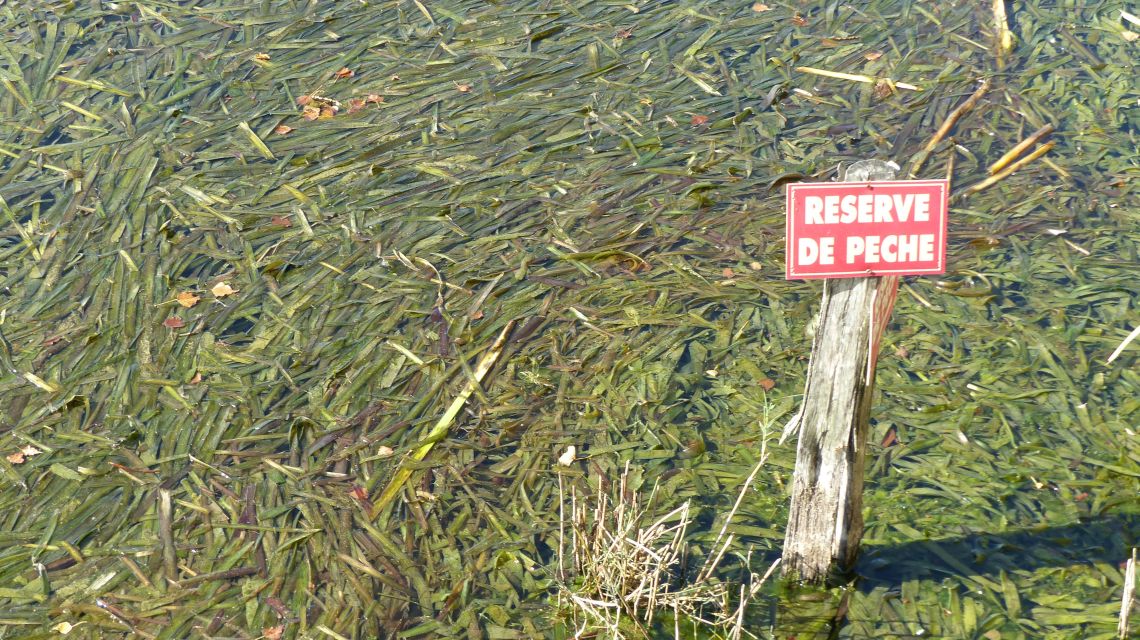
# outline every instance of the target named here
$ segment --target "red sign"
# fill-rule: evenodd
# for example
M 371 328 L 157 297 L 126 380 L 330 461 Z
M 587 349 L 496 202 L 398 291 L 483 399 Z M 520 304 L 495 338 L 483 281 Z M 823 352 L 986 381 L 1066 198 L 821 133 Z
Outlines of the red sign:
M 788 185 L 786 220 L 787 244 L 787 279 L 806 279 L 902 275 L 940 274 L 945 272 L 948 182 L 944 180 L 818 183 L 796 183 Z

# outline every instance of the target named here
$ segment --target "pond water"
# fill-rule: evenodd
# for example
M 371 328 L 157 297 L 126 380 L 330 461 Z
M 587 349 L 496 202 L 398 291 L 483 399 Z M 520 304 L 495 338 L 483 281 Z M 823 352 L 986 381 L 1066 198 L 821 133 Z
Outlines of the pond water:
M 0 638 L 97 637 L 375 638 L 572 636 L 587 619 L 568 594 L 601 601 L 575 557 L 573 514 L 596 508 L 641 497 L 647 525 L 687 503 L 690 518 L 664 583 L 727 587 L 734 607 L 742 584 L 758 585 L 741 619 L 757 638 L 1115 638 L 1127 559 L 1140 534 L 1140 340 L 1108 359 L 1140 322 L 1137 22 L 1123 2 L 1020 2 L 998 21 L 991 3 L 783 3 L 550 1 L 340 2 L 0 3 L 0 367 Z M 796 442 L 778 437 L 799 404 L 821 284 L 784 280 L 784 184 L 835 179 L 848 162 L 887 159 L 921 178 L 951 178 L 949 266 L 945 276 L 904 279 L 881 349 L 866 478 L 864 551 L 846 587 L 815 590 L 763 575 L 781 553 Z M 992 162 L 1049 124 L 1018 170 L 983 188 Z M 990 87 L 927 153 L 928 140 L 985 79 Z M 651 635 L 673 634 L 673 618 L 660 610 Z M 716 571 L 700 568 L 731 536 Z M 686 618 L 683 634 L 712 636 Z M 747 476 L 759 469 L 727 523 Z M 638 637 L 627 615 L 620 632 Z

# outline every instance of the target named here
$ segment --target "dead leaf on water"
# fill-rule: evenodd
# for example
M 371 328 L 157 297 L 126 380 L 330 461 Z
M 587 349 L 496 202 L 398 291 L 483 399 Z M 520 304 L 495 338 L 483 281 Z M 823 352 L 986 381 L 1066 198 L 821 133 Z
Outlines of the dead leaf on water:
M 893 427 L 890 427 L 881 442 L 881 447 L 889 447 L 895 444 L 899 441 L 897 434 L 897 430 Z
M 29 458 L 33 457 L 42 453 L 40 450 L 33 446 L 27 445 L 18 451 L 5 457 L 7 461 L 14 465 L 22 464 Z
M 62 635 L 66 635 L 68 634 L 79 626 L 85 623 L 74 624 L 65 621 L 54 625 L 51 629 Z
M 186 308 L 190 308 L 196 305 L 199 301 L 200 297 L 189 291 L 185 291 L 177 294 L 176 299 L 180 305 Z
M 222 298 L 237 293 L 238 291 L 234 289 L 227 283 L 223 281 L 216 284 L 211 288 L 211 293 L 218 298 Z

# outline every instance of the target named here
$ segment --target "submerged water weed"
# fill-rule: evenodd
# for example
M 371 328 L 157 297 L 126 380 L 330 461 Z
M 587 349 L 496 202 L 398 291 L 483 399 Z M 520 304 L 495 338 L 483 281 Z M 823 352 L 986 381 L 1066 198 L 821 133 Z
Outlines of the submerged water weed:
M 1137 340 L 1104 364 L 1137 325 L 1140 275 L 1134 25 L 1124 3 L 1008 2 L 1006 47 L 988 2 L 740 3 L 703 1 L 333 2 L 65 2 L 0 2 L 0 504 L 0 639 L 52 635 L 54 626 L 105 637 L 148 636 L 538 637 L 546 634 L 559 525 L 556 457 L 572 443 L 582 458 L 579 480 L 595 489 L 630 465 L 658 487 L 655 516 L 690 502 L 689 543 L 706 551 L 755 461 L 766 403 L 790 416 L 802 382 L 818 285 L 783 281 L 783 189 L 788 180 L 830 180 L 840 164 L 874 156 L 908 167 L 946 116 L 989 79 L 991 87 L 928 154 L 918 177 L 951 177 L 957 189 L 982 183 L 1003 154 L 1049 124 L 1048 152 L 1000 181 L 954 201 L 947 276 L 904 280 L 882 350 L 867 479 L 863 580 L 845 606 L 847 637 L 944 633 L 952 637 L 1088 637 L 1115 632 L 1124 581 L 1118 566 L 1140 535 Z M 794 446 L 775 446 L 725 533 L 736 536 L 726 556 L 779 553 Z M 795 635 L 799 619 L 837 614 L 767 590 L 777 614 L 753 607 L 754 623 Z M 479 363 L 511 321 L 517 327 L 482 382 L 472 384 Z M 737 580 L 736 566 L 724 563 L 715 579 Z M 861 76 L 859 81 L 801 71 L 796 67 Z

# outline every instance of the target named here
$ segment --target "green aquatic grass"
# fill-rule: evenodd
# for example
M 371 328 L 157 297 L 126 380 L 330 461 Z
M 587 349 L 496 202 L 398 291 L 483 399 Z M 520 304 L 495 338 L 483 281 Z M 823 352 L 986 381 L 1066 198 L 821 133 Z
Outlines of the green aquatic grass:
M 880 359 L 861 580 L 844 592 L 770 591 L 775 610 L 752 610 L 755 633 L 804 638 L 841 620 L 840 637 L 1107 637 L 1114 633 L 1127 548 L 1137 544 L 1140 390 L 1135 344 L 1109 366 L 1105 360 L 1139 321 L 1136 50 L 1116 2 L 1087 5 L 1030 2 L 1011 7 L 1012 52 L 996 56 L 988 6 L 879 1 L 863 5 L 696 2 L 198 2 L 0 2 L 0 628 L 0 638 L 55 638 L 64 628 L 81 637 L 532 637 L 547 632 L 560 500 L 554 461 L 572 444 L 580 457 L 562 476 L 586 492 L 607 490 L 629 460 L 657 490 L 663 514 L 690 497 L 699 508 L 691 553 L 706 552 L 760 448 L 758 422 L 787 420 L 801 390 L 819 284 L 783 281 L 783 183 L 833 178 L 840 163 L 874 156 L 906 165 L 982 77 L 994 86 L 924 163 L 922 177 L 954 176 L 949 274 L 905 281 Z M 770 561 L 781 543 L 794 446 L 772 444 L 772 456 L 734 521 L 735 555 Z M 962 195 L 1006 149 L 1049 122 L 1056 146 L 1043 158 L 978 194 Z M 501 329 L 517 325 L 500 359 L 423 462 L 403 463 L 469 383 Z M 919 91 L 805 75 L 799 66 L 912 83 Z M 414 472 L 399 496 L 372 517 L 373 503 L 401 468 Z M 746 568 L 727 562 L 719 578 L 736 581 Z

